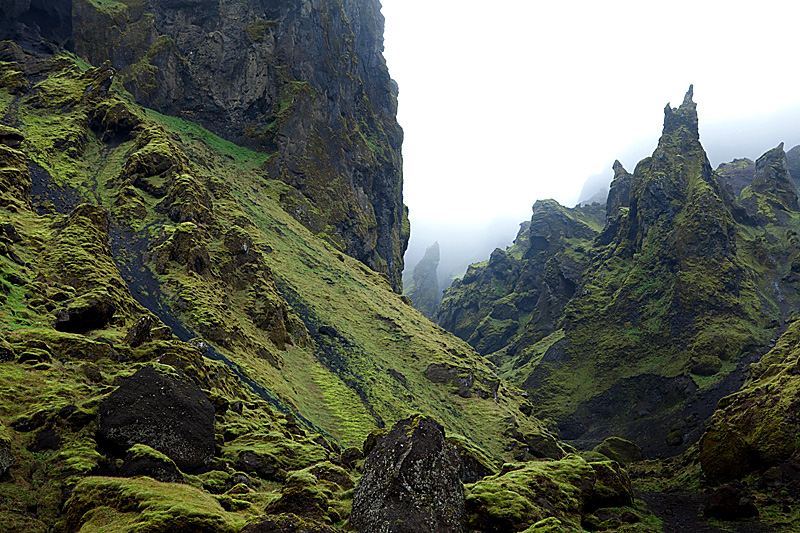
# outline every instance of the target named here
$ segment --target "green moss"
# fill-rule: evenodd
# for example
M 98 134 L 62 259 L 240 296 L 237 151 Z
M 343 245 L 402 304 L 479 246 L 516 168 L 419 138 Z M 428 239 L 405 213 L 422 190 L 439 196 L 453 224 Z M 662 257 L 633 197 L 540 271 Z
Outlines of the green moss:
M 467 527 L 477 530 L 499 528 L 505 531 L 519 531 L 527 526 L 551 517 L 556 519 L 568 529 L 581 531 L 581 514 L 589 510 L 590 500 L 596 497 L 602 499 L 608 496 L 605 492 L 624 489 L 607 486 L 599 481 L 592 466 L 575 454 L 558 461 L 537 462 L 514 465 L 504 465 L 501 473 L 484 479 L 466 488 Z M 544 501 L 549 503 L 545 506 L 541 505 Z
M 275 26 L 279 22 L 275 20 L 258 19 L 251 25 L 246 28 L 251 38 L 255 41 L 262 41 L 265 35 L 266 30 L 271 27 Z
M 250 516 L 226 512 L 215 498 L 193 487 L 177 484 L 159 483 L 148 478 L 128 479 L 93 477 L 85 479 L 76 485 L 69 500 L 65 504 L 64 525 L 67 529 L 76 531 L 85 525 L 90 530 L 114 532 L 128 532 L 145 530 L 154 532 L 181 531 L 238 532 Z

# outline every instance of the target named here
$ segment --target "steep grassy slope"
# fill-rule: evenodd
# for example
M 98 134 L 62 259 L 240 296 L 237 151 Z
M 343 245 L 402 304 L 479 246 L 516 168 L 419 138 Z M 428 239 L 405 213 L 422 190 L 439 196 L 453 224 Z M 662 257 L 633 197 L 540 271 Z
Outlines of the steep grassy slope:
M 495 252 L 487 265 L 474 265 L 461 283 L 449 291 L 441 307 L 440 322 L 500 365 L 502 375 L 529 391 L 538 415 L 558 419 L 563 438 L 596 440 L 618 433 L 641 443 L 651 453 L 675 453 L 699 437 L 703 420 L 713 412 L 715 400 L 734 391 L 742 384 L 744 367 L 764 352 L 779 334 L 783 322 L 800 303 L 795 265 L 799 251 L 796 233 L 800 216 L 782 145 L 757 160 L 745 187 L 734 163 L 721 169 L 722 179 L 711 168 L 699 140 L 696 107 L 690 91 L 679 108 L 666 107 L 663 134 L 652 156 L 641 161 L 631 175 L 616 163 L 603 230 L 584 235 L 569 291 L 553 291 L 553 285 L 534 278 L 519 284 L 514 293 L 545 291 L 563 296 L 543 329 L 541 319 L 532 315 L 523 335 L 518 334 L 521 327 L 496 311 L 505 309 L 508 291 L 497 282 L 506 278 L 495 266 L 510 253 Z M 561 225 L 564 216 L 553 208 L 540 223 Z M 533 241 L 524 244 L 525 255 L 539 251 Z M 486 344 L 490 324 L 498 342 Z M 537 304 L 536 313 L 549 307 Z
M 187 516 L 195 517 L 185 527 L 214 524 L 215 531 L 234 531 L 265 508 L 289 510 L 282 493 L 311 485 L 329 510 L 316 517 L 331 524 L 346 519 L 351 494 L 340 486 L 321 489 L 321 474 L 296 473 L 339 458 L 342 448 L 359 447 L 370 432 L 419 411 L 435 416 L 462 445 L 493 461 L 564 455 L 563 448 L 531 413 L 532 407 L 519 391 L 498 379 L 495 368 L 463 342 L 425 319 L 392 290 L 385 278 L 313 234 L 284 210 L 280 198 L 298 192 L 264 170 L 265 155 L 238 147 L 193 124 L 139 107 L 122 88 L 110 65 L 94 68 L 68 55 L 38 57 L 8 42 L 0 43 L 0 156 L 2 304 L 0 311 L 0 388 L 2 392 L 0 464 L 10 455 L 12 464 L 2 484 L 1 522 L 44 532 L 57 521 L 68 530 L 128 530 L 138 524 L 157 522 L 167 529 Z M 187 487 L 168 488 L 156 483 L 84 476 L 115 472 L 115 465 L 97 445 L 97 407 L 122 381 L 146 363 L 166 373 L 184 373 L 201 386 L 217 406 L 215 458 L 210 471 L 196 476 L 184 475 Z M 273 466 L 269 473 L 249 476 L 250 487 L 233 494 L 221 494 L 236 484 L 248 451 Z M 153 461 L 169 463 L 156 452 L 144 450 Z M 59 509 L 72 494 L 62 516 Z

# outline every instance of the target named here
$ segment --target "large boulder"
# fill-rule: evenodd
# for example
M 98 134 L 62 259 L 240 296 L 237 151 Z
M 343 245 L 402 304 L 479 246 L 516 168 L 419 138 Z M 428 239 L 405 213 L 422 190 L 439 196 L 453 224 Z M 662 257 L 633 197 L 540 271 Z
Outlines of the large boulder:
M 98 417 L 100 442 L 109 447 L 111 451 L 120 455 L 135 444 L 144 444 L 166 455 L 184 472 L 192 473 L 206 470 L 214 455 L 214 408 L 212 403 L 199 387 L 185 377 L 161 374 L 151 366 L 146 366 L 129 378 L 104 401 L 100 404 Z
M 459 477 L 460 459 L 456 449 L 446 441 L 442 426 L 433 419 L 421 415 L 398 422 L 370 452 L 365 462 L 363 475 L 356 486 L 350 523 L 360 533 L 382 533 L 463 532 L 464 504 L 463 488 Z
M 642 450 L 638 445 L 628 440 L 617 437 L 609 437 L 592 450 L 624 465 L 634 462 L 642 460 Z

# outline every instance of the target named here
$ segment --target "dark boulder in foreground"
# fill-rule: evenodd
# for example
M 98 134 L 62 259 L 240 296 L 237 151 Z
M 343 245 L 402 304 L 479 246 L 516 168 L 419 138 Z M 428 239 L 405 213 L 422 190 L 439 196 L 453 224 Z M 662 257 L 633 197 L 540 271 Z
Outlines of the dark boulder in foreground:
M 92 297 L 64 308 L 55 311 L 56 320 L 55 325 L 56 330 L 66 332 L 83 334 L 93 330 L 105 327 L 113 317 L 117 309 L 115 304 L 111 298 L 105 295 Z
M 148 366 L 141 369 L 128 379 L 104 401 L 100 404 L 98 419 L 100 440 L 114 450 L 121 453 L 135 444 L 144 444 L 162 453 L 174 461 L 179 468 L 188 473 L 202 471 L 208 467 L 214 455 L 214 408 L 211 402 L 199 387 L 186 378 L 161 374 L 152 367 Z
M 464 532 L 462 522 L 465 514 L 463 488 L 459 477 L 460 465 L 459 454 L 452 445 L 446 442 L 443 427 L 432 419 L 421 415 L 399 421 L 370 452 L 365 462 L 363 475 L 356 488 L 350 521 L 352 526 L 361 533 L 385 533 Z

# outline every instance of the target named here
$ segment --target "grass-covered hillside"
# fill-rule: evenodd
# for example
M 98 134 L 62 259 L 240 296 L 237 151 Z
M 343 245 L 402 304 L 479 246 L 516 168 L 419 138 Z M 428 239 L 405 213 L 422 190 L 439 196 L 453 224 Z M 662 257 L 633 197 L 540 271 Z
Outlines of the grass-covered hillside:
M 346 519 L 355 471 L 346 471 L 339 457 L 345 448 L 360 447 L 370 433 L 418 411 L 435 417 L 462 448 L 492 466 L 532 452 L 560 458 L 563 449 L 531 413 L 532 407 L 519 391 L 499 379 L 496 369 L 465 343 L 427 320 L 391 289 L 386 279 L 316 236 L 284 210 L 285 199 L 298 193 L 263 169 L 267 156 L 238 147 L 193 124 L 139 107 L 120 85 L 110 65 L 93 67 L 70 55 L 38 56 L 6 41 L 0 45 L 0 309 L 0 434 L 5 475 L 1 483 L 0 522 L 12 530 L 48 531 L 55 525 L 69 531 L 129 531 L 136 524 L 169 524 L 191 515 L 196 532 L 212 522 L 219 531 L 237 531 L 246 520 L 259 514 L 291 510 L 287 486 L 311 491 L 319 501 L 319 519 L 338 524 Z M 206 469 L 178 474 L 186 483 L 170 487 L 153 480 L 112 477 L 123 459 L 98 434 L 98 408 L 126 378 L 146 365 L 168 376 L 184 376 L 200 387 L 215 407 L 214 452 Z M 172 459 L 146 446 L 128 450 L 128 460 L 151 460 L 173 472 Z M 242 480 L 237 473 L 248 474 L 246 486 L 231 494 L 222 494 Z

